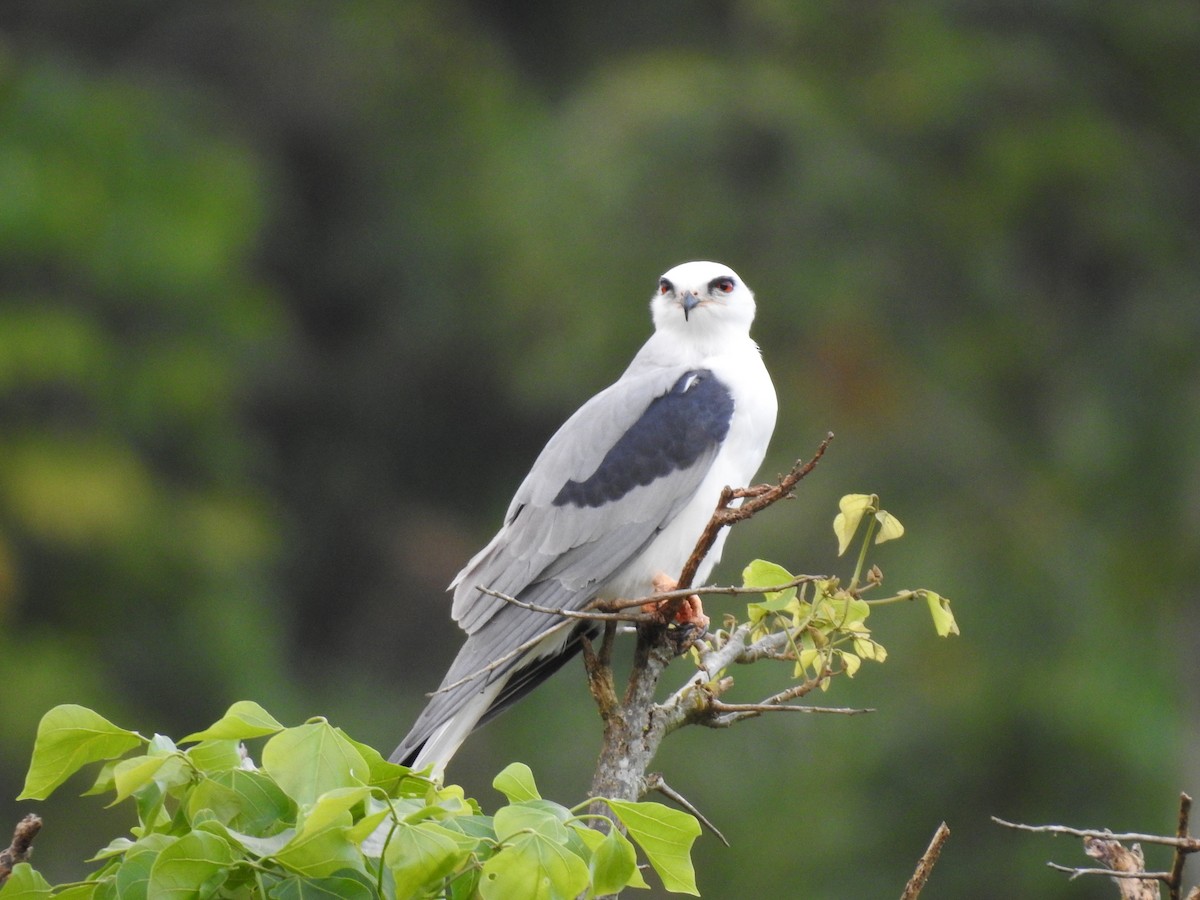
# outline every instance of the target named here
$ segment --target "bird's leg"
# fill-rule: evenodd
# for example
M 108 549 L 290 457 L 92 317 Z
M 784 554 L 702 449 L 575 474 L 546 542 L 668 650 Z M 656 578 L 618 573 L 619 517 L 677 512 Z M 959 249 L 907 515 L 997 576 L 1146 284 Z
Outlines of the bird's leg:
M 669 620 L 664 616 L 660 616 L 664 624 L 670 626 L 681 626 L 686 625 L 695 627 L 701 635 L 706 631 L 710 620 L 704 613 L 700 597 L 696 594 L 692 594 L 680 601 L 667 600 L 650 602 L 642 606 L 642 611 L 651 614 L 658 614 L 670 604 L 677 602 L 673 616 Z M 652 585 L 655 593 L 667 593 L 678 589 L 678 582 L 663 573 L 653 576 Z

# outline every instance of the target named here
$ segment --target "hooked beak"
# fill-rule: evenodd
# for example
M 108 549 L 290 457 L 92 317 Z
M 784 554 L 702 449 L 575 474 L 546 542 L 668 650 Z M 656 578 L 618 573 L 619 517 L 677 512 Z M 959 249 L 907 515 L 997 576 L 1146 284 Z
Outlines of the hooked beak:
M 684 313 L 686 322 L 689 318 L 690 312 L 700 305 L 700 300 L 693 292 L 686 292 L 681 299 L 681 303 Z

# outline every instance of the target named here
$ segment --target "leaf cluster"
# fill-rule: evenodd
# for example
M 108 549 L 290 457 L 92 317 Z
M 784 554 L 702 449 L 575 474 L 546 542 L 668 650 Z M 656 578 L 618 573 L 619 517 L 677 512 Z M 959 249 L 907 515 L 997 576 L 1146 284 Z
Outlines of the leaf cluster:
M 947 598 L 927 589 L 905 590 L 889 597 L 869 599 L 865 594 L 882 584 L 882 571 L 876 566 L 865 569 L 869 547 L 903 536 L 905 528 L 895 516 L 880 507 L 877 494 L 852 494 L 842 497 L 832 526 L 839 543 L 839 554 L 843 556 L 861 530 L 861 546 L 853 575 L 845 586 L 838 577 L 797 576 L 776 563 L 756 559 L 743 570 L 743 589 L 761 589 L 764 599 L 746 606 L 751 640 L 760 641 L 775 633 L 787 637 L 787 648 L 776 656 L 794 662 L 793 678 L 810 680 L 826 691 L 833 675 L 843 674 L 853 678 L 864 659 L 882 663 L 887 657 L 886 648 L 873 636 L 866 622 L 874 606 L 921 598 L 927 601 L 937 633 L 943 637 L 959 633 Z
M 111 805 L 127 801 L 136 809 L 137 825 L 94 855 L 95 870 L 80 882 L 54 886 L 26 863 L 19 864 L 0 891 L 2 900 L 55 897 L 73 900 L 181 900 L 185 898 L 402 900 L 406 898 L 536 898 L 548 900 L 615 893 L 627 887 L 646 887 L 637 858 L 638 847 L 668 890 L 696 894 L 690 849 L 700 829 L 693 816 L 652 802 L 606 801 L 612 817 L 587 812 L 591 798 L 572 810 L 541 797 L 528 766 L 514 762 L 493 781 L 508 802 L 490 816 L 457 785 L 443 785 L 394 762 L 320 718 L 287 728 L 254 702 L 238 701 L 212 726 L 176 741 L 160 734 L 149 738 L 119 727 L 85 706 L 65 705 L 49 710 L 41 722 L 21 799 L 44 799 L 85 765 L 103 763 L 88 795 L 112 795 Z M 260 767 L 249 758 L 243 741 L 263 738 Z

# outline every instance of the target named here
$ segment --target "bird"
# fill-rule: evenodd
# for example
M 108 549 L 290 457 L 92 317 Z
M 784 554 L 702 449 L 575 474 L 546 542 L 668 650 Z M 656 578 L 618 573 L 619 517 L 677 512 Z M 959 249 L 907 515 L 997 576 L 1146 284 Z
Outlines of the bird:
M 723 488 L 749 485 L 765 456 L 778 413 L 775 389 L 750 330 L 756 311 L 754 294 L 731 268 L 713 261 L 692 261 L 675 266 L 660 276 L 650 302 L 654 331 L 617 381 L 584 403 L 548 441 L 514 495 L 497 534 L 452 580 L 452 616 L 467 637 L 439 687 L 389 760 L 439 776 L 470 733 L 534 689 L 579 651 L 582 637 L 599 633 L 597 622 L 558 616 L 514 605 L 482 588 L 543 608 L 580 611 L 597 599 L 638 599 L 671 588 L 718 504 Z M 723 530 L 696 572 L 694 583 L 702 583 L 720 558 L 728 529 Z M 682 612 L 703 627 L 708 624 L 694 595 Z

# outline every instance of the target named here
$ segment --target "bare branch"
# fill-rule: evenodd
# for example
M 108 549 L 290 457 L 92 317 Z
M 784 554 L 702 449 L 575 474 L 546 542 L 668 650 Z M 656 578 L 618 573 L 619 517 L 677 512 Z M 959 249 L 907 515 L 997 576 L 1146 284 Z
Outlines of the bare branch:
M 41 818 L 35 814 L 31 813 L 25 816 L 17 825 L 14 830 L 12 841 L 9 847 L 0 852 L 0 887 L 6 882 L 14 866 L 19 863 L 28 861 L 32 851 L 32 842 L 41 829 L 43 822 Z
M 920 859 L 899 900 L 916 900 L 928 879 L 944 845 L 949 837 L 950 831 L 946 823 L 942 822 L 936 831 L 929 845 Z
M 1170 873 L 1146 873 L 1145 868 L 1145 859 L 1139 843 L 1127 849 L 1118 841 L 1084 838 L 1084 853 L 1098 861 L 1105 867 L 1105 871 L 1117 886 L 1122 900 L 1160 900 L 1159 881 L 1165 881 Z
M 791 496 L 798 483 L 812 471 L 822 458 L 834 435 L 829 431 L 809 461 L 797 461 L 790 472 L 774 485 L 759 485 L 748 488 L 734 489 L 727 487 L 723 492 L 713 515 L 684 566 L 678 581 L 679 588 L 689 588 L 701 563 L 712 547 L 721 529 L 749 518 L 778 501 Z M 734 499 L 745 500 L 739 507 L 729 507 Z
M 1153 882 L 1163 881 L 1170 876 L 1168 872 L 1128 872 L 1104 868 L 1073 867 L 1047 861 L 1047 867 L 1070 875 L 1072 880 L 1080 876 L 1093 875 L 1106 876 L 1114 879 L 1133 880 L 1142 880 L 1150 882 L 1155 891 L 1151 896 L 1156 900 L 1159 895 Z M 1141 896 L 1136 894 L 1132 897 Z M 1123 900 L 1125 896 L 1123 891 Z
M 615 612 L 584 610 L 574 610 L 558 607 L 547 607 L 520 600 L 510 595 L 481 586 L 477 586 L 477 591 L 523 609 L 558 617 L 607 622 L 611 621 L 640 622 L 650 622 L 654 618 L 647 614 L 627 614 Z M 651 602 L 654 598 L 652 597 L 645 600 L 623 602 L 621 608 L 626 608 Z M 601 604 L 595 603 L 593 609 L 601 609 Z
M 1034 826 L 1009 822 L 992 815 L 991 820 L 997 824 L 1018 830 L 1036 833 L 1044 833 L 1058 835 L 1068 835 L 1083 838 L 1090 837 L 1105 840 L 1115 840 L 1125 842 L 1136 842 L 1157 844 L 1181 848 L 1187 853 L 1200 852 L 1200 838 L 1184 836 L 1168 836 L 1134 833 L 1115 833 L 1105 829 L 1078 829 L 1066 826 L 1052 825 Z
M 571 625 L 571 621 L 567 619 L 551 626 L 545 631 L 528 640 L 484 666 L 470 673 L 452 684 L 446 685 L 426 695 L 431 696 L 452 690 L 468 682 L 482 674 L 496 669 L 516 658 L 537 645 L 555 632 Z
M 851 716 L 876 712 L 870 708 L 852 708 L 809 706 L 794 705 L 783 702 L 774 703 L 769 700 L 758 703 L 729 704 L 719 700 L 714 700 L 711 704 L 712 710 L 717 713 L 743 713 L 745 717 L 757 716 L 762 713 L 777 712 L 789 712 L 843 715 Z
M 1182 882 L 1182 871 L 1187 853 L 1192 851 L 1185 850 L 1182 845 L 1176 845 L 1169 879 L 1167 883 L 1170 890 L 1170 900 L 1179 900 Z M 1195 840 L 1189 838 L 1189 821 L 1192 798 L 1186 793 L 1181 793 L 1176 835 L 1177 840 Z
M 1056 825 L 1034 826 L 1012 823 L 992 816 L 993 821 L 1003 826 L 1029 832 L 1083 837 L 1084 853 L 1103 864 L 1105 868 L 1070 867 L 1051 862 L 1049 866 L 1058 871 L 1069 873 L 1072 879 L 1084 875 L 1104 875 L 1112 878 L 1119 888 L 1122 900 L 1159 900 L 1159 882 L 1167 886 L 1170 900 L 1181 900 L 1183 867 L 1186 856 L 1200 851 L 1200 838 L 1190 836 L 1188 823 L 1192 799 L 1185 792 L 1181 796 L 1175 836 L 1167 836 L 1136 833 L 1114 833 L 1108 830 L 1080 829 Z M 1172 869 L 1166 872 L 1146 872 L 1142 843 L 1174 847 Z M 1125 847 L 1123 843 L 1133 842 L 1133 847 Z
M 667 784 L 660 773 L 651 773 L 646 780 L 647 791 L 656 790 L 662 793 L 696 818 L 703 826 L 707 828 L 727 847 L 731 846 L 729 842 L 725 837 L 707 817 L 685 797 Z

